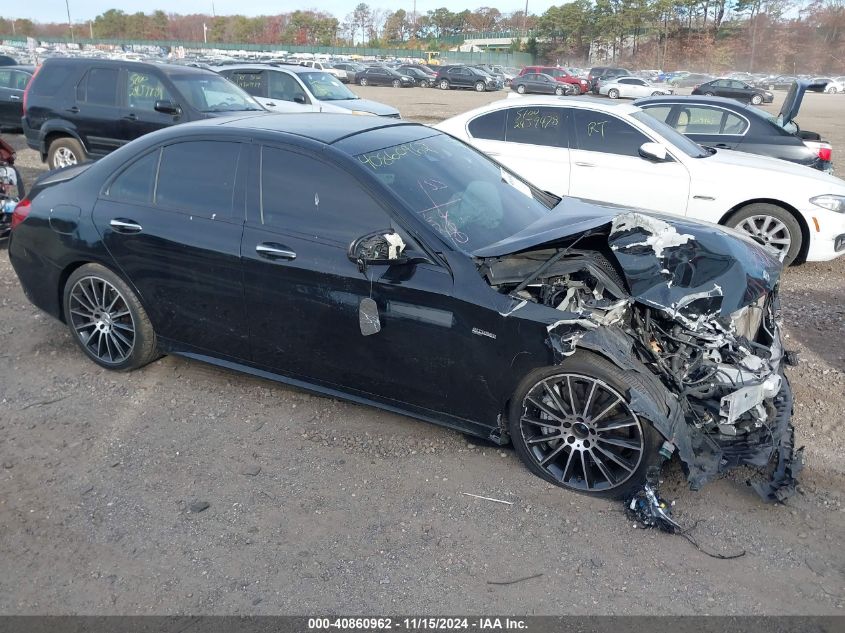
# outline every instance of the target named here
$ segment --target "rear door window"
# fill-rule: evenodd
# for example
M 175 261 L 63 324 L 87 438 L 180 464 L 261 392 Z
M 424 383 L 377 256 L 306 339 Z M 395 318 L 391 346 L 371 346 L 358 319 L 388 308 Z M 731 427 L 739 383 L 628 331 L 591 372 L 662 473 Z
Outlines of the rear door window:
M 119 72 L 117 68 L 95 68 L 90 68 L 77 86 L 77 100 L 91 105 L 110 106 L 117 106 L 117 89 Z
M 119 202 L 146 204 L 151 204 L 160 154 L 160 150 L 156 150 L 131 164 L 112 182 L 108 189 L 107 196 Z
M 158 206 L 211 219 L 232 219 L 241 143 L 232 142 L 210 141 L 189 141 L 166 146 L 162 149 L 154 202 Z
M 582 150 L 638 157 L 641 144 L 652 141 L 635 128 L 626 122 L 603 112 L 580 109 L 573 109 L 574 128 L 577 141 L 577 147 Z
M 505 140 L 505 124 L 507 116 L 507 110 L 502 109 L 474 118 L 468 125 L 469 134 L 474 138 L 500 141 Z M 528 79 L 532 75 L 526 75 Z
M 508 109 L 505 130 L 505 140 L 509 142 L 556 147 L 569 147 L 566 132 L 566 117 L 568 112 L 568 108 L 529 106 L 530 107 L 512 108 Z

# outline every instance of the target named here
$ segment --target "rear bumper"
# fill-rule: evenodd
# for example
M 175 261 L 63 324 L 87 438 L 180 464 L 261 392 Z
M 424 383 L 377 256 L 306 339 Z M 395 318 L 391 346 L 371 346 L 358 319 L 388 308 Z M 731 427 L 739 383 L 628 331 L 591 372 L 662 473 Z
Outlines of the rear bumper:
M 22 117 L 22 128 L 28 147 L 39 152 L 43 160 L 46 154 L 44 150 L 43 139 L 39 131 L 30 127 L 26 117 Z

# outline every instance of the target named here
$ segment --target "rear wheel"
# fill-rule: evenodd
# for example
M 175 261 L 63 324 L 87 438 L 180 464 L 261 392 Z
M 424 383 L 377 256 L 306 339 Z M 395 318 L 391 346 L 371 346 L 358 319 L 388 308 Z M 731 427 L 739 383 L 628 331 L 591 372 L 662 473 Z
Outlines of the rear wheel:
M 517 86 L 517 92 L 520 94 L 525 94 L 526 90 L 525 86 L 520 84 L 520 85 Z
M 644 483 L 647 470 L 658 463 L 661 437 L 650 423 L 632 410 L 627 392 L 631 380 L 618 368 L 605 359 L 587 352 L 577 352 L 558 366 L 539 369 L 532 372 L 522 381 L 513 398 L 509 415 L 509 431 L 517 454 L 533 473 L 556 485 L 581 493 L 610 498 L 623 498 L 629 496 Z
M 450 84 L 449 83 L 446 79 L 442 79 L 439 83 L 439 85 L 440 89 L 444 90 L 448 90 L 450 88 Z
M 368 82 L 367 78 L 362 78 L 358 81 L 361 86 L 365 86 L 368 85 Z
M 661 91 L 653 91 L 651 94 L 651 96 L 659 96 L 663 94 Z
M 709 97 L 715 96 L 713 92 L 707 92 L 703 94 L 705 95 L 703 96 L 711 96 Z
M 430 87 L 430 82 L 427 80 L 426 79 L 422 79 L 421 81 L 420 79 L 419 86 L 425 88 L 426 88 Z
M 482 81 L 477 81 L 475 85 L 475 90 L 478 92 L 484 92 L 486 87 L 484 82 Z
M 556 87 L 555 90 L 554 94 L 558 96 L 562 96 L 564 93 L 564 89 L 561 87 Z
M 143 307 L 135 294 L 122 279 L 108 269 L 98 264 L 87 264 L 74 271 L 65 283 L 63 305 L 67 324 L 75 341 L 89 357 L 100 366 L 113 370 L 130 370 L 142 367 L 158 357 L 156 338 L 152 325 Z
M 394 81 L 393 79 L 392 85 L 394 88 L 398 88 L 401 87 L 401 81 L 397 79 L 395 79 Z
M 759 94 L 754 94 L 751 98 L 751 103 L 754 105 L 760 105 L 763 101 L 763 96 Z
M 779 252 L 783 258 L 784 266 L 792 263 L 801 251 L 802 243 L 802 234 L 800 225 L 795 217 L 788 211 L 776 205 L 765 203 L 754 203 L 742 208 L 729 218 L 726 225 L 746 233 Z
M 618 99 L 619 97 L 619 91 L 616 89 L 610 89 L 608 92 L 608 97 L 611 99 Z
M 57 169 L 78 164 L 88 159 L 86 153 L 80 142 L 71 137 L 60 137 L 51 142 L 48 149 L 48 164 L 51 169 Z

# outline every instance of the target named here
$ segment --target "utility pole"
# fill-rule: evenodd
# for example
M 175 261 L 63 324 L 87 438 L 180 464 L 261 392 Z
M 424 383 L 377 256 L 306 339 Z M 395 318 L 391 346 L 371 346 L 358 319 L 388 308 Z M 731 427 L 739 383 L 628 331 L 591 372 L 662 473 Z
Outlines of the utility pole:
M 528 36 L 527 24 L 528 6 L 528 0 L 526 0 L 525 4 L 525 8 L 523 18 L 523 32 L 524 32 L 526 39 Z
M 204 22 L 203 24 L 203 33 L 204 43 L 207 43 L 207 26 Z
M 93 25 L 91 20 L 90 19 L 88 23 L 89 25 L 89 35 L 90 39 L 94 40 L 93 29 Z
M 74 34 L 73 25 L 71 20 L 71 16 L 69 8 L 69 0 L 65 0 L 66 2 L 66 6 L 67 14 L 69 29 L 70 29 L 71 41 L 74 42 Z

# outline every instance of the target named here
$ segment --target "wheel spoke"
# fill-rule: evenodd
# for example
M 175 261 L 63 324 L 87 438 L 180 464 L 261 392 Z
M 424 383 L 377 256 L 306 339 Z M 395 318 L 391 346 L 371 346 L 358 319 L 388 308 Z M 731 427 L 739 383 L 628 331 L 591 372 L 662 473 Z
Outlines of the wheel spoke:
M 561 478 L 561 482 L 565 483 L 567 479 L 568 475 L 571 475 L 571 468 L 574 462 L 573 458 L 576 451 L 573 449 L 571 449 L 568 455 L 567 461 L 562 473 Z
M 79 316 L 82 317 L 90 319 L 93 318 L 93 312 L 89 311 L 85 312 L 82 312 L 76 309 L 72 308 L 70 310 L 71 314 L 74 314 Z
M 526 443 L 530 445 L 548 442 L 555 440 L 563 439 L 563 435 L 557 434 L 559 435 L 555 435 L 541 436 L 527 441 Z
M 96 325 L 96 321 L 90 321 L 85 323 L 77 325 L 74 326 L 77 331 L 81 331 L 85 329 Z
M 131 348 L 132 344 L 129 340 L 124 337 L 118 330 L 112 329 L 111 333 L 116 339 L 120 340 L 123 344 L 127 346 L 127 348 Z
M 605 450 L 596 444 L 594 445 L 595 449 L 616 463 L 630 473 L 633 472 L 634 468 L 620 458 L 616 456 L 612 453 Z
M 80 291 L 85 297 L 92 309 L 93 312 L 98 306 L 96 301 L 92 300 L 84 286 L 80 284 L 78 287 Z
M 532 404 L 545 413 L 556 420 L 562 423 L 564 421 L 559 412 L 556 412 L 544 403 L 529 395 L 526 399 Z
M 598 440 L 599 442 L 611 445 L 634 450 L 641 451 L 642 449 L 639 443 L 621 439 L 617 438 L 609 438 L 599 437 Z
M 570 376 L 567 374 L 567 385 L 570 401 L 571 410 L 574 412 L 576 407 L 571 384 Z
M 597 453 L 590 449 L 590 454 L 593 460 L 603 475 L 611 486 L 615 484 L 615 477 L 613 477 L 608 469 Z
M 124 310 L 110 315 L 112 319 L 116 319 L 130 314 L 129 310 Z
M 590 390 L 582 415 L 586 418 L 588 414 L 597 385 L 598 384 L 594 381 Z
M 611 423 L 610 425 L 596 429 L 596 433 L 604 433 L 609 431 L 616 430 L 623 428 L 626 428 L 639 425 L 636 421 L 630 420 L 632 421 Z
M 526 423 L 545 428 L 551 429 L 556 431 L 560 429 L 560 426 L 552 424 L 546 421 L 528 416 L 522 416 L 521 421 Z
M 554 404 L 561 413 L 567 413 L 567 408 L 560 397 L 556 389 L 556 385 L 549 385 L 547 382 L 543 382 L 544 389 L 551 399 Z M 571 408 L 569 412 L 573 412 Z
M 586 451 L 579 451 L 584 479 L 585 484 L 587 489 L 593 489 L 593 482 L 588 469 L 587 464 Z
M 544 467 L 560 453 L 568 444 L 565 442 L 561 442 L 558 447 L 551 451 L 542 461 L 540 465 Z
M 97 298 L 97 292 L 95 282 L 93 278 L 89 278 L 89 283 L 94 299 L 94 305 L 99 308 L 103 308 L 102 307 Z
M 595 424 L 601 419 L 619 403 L 622 402 L 622 399 L 617 397 L 612 403 L 612 404 L 595 417 L 591 418 L 591 423 Z

